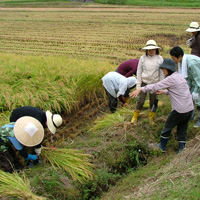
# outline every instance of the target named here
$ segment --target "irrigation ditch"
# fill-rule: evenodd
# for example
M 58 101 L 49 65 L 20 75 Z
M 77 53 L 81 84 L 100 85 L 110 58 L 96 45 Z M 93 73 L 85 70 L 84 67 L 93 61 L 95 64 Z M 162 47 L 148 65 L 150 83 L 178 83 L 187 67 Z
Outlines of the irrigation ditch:
M 85 101 L 79 108 L 75 109 L 73 113 L 69 114 L 65 113 L 62 114 L 63 120 L 63 125 L 58 129 L 56 134 L 52 137 L 51 133 L 46 128 L 45 133 L 45 137 L 43 141 L 43 146 L 48 147 L 63 148 L 67 146 L 72 149 L 78 149 L 93 156 L 91 160 L 95 167 L 94 175 L 94 179 L 84 183 L 75 182 L 70 179 L 69 175 L 61 170 L 55 171 L 42 160 L 42 165 L 36 165 L 34 168 L 25 170 L 27 176 L 31 182 L 32 188 L 35 193 L 50 200 L 91 200 L 100 198 L 103 193 L 108 191 L 110 187 L 116 185 L 119 180 L 132 170 L 134 170 L 139 166 L 146 165 L 149 155 L 149 151 L 143 146 L 144 137 L 143 139 L 135 133 L 133 127 L 119 123 L 114 125 L 111 129 L 107 129 L 102 131 L 94 131 L 90 132 L 89 130 L 93 125 L 96 120 L 104 115 L 109 114 L 108 103 L 104 93 L 104 96 L 100 95 Z M 25 165 L 24 160 L 15 152 L 21 166 Z
M 91 154 L 93 156 L 92 161 L 95 167 L 95 175 L 94 180 L 83 184 L 75 183 L 70 183 L 67 189 L 68 193 L 63 198 L 62 188 L 58 193 L 54 194 L 54 199 L 59 200 L 63 199 L 90 200 L 99 198 L 103 192 L 107 192 L 110 187 L 115 185 L 124 175 L 140 166 L 147 164 L 147 160 L 150 154 L 143 142 L 144 138 L 138 137 L 132 126 L 121 124 L 115 125 L 110 129 L 95 133 L 95 130 L 92 134 L 89 130 L 97 119 L 106 113 L 109 113 L 108 104 L 106 97 L 102 96 L 91 100 L 86 100 L 84 104 L 72 114 L 64 114 L 63 116 L 64 122 L 62 126 L 54 136 L 52 137 L 50 133 L 46 134 L 43 145 L 49 147 L 49 146 L 58 147 L 71 146 L 69 148 L 80 149 L 87 153 Z

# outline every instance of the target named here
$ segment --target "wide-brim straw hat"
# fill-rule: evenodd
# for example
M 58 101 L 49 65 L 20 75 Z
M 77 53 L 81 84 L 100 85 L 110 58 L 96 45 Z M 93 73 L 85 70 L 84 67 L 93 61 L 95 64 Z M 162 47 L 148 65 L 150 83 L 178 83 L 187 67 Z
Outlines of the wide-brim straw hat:
M 141 49 L 147 50 L 156 49 L 160 49 L 160 46 L 159 48 L 154 40 L 148 40 L 145 47 L 144 47 Z
M 14 134 L 17 140 L 23 145 L 28 147 L 32 147 L 37 145 L 41 143 L 44 137 L 44 129 L 41 123 L 36 119 L 32 117 L 29 116 L 25 116 L 20 118 L 15 122 L 14 129 Z
M 200 28 L 198 22 L 191 22 L 190 25 L 191 26 L 187 29 L 185 30 L 188 32 L 195 32 L 200 31 Z
M 58 114 L 53 114 L 48 110 L 47 112 L 46 110 L 47 125 L 48 128 L 52 134 L 55 134 L 56 130 L 62 123 L 62 117 Z

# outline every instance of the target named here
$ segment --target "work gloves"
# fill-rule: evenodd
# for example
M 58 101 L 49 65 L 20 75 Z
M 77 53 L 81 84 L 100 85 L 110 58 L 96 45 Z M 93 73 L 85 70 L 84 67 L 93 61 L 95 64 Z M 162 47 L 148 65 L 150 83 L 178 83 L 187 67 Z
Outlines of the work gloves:
M 40 148 L 36 148 L 34 149 L 37 156 L 39 156 L 41 154 L 42 146 Z
M 198 93 L 193 92 L 192 95 L 192 99 L 195 101 L 199 99 L 199 97 Z
M 27 160 L 31 160 L 36 161 L 37 159 L 37 155 L 28 154 L 28 157 L 24 159 Z

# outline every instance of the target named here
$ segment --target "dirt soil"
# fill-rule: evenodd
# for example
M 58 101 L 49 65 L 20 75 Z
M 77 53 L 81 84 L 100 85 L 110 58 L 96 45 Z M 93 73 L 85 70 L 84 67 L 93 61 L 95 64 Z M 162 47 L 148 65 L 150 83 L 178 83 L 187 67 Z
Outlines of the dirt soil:
M 75 138 L 78 136 L 84 133 L 85 130 L 101 115 L 105 112 L 108 112 L 108 101 L 102 98 L 98 98 L 86 103 L 85 105 L 81 106 L 79 110 L 69 115 L 62 115 L 63 119 L 63 125 L 57 129 L 56 135 L 55 133 L 52 138 L 52 134 L 47 130 L 44 130 L 48 132 L 45 134 L 45 138 L 43 142 L 43 146 L 50 147 L 48 146 L 53 146 L 58 147 L 63 145 L 63 141 L 76 139 Z
M 85 5 L 80 7 L 60 8 L 32 8 L 28 7 L 20 8 L 0 8 L 0 12 L 2 10 L 15 10 L 20 11 L 18 10 L 36 11 L 113 11 L 119 12 L 120 11 L 128 12 L 132 11 L 136 12 L 139 11 L 146 12 L 147 8 L 145 7 L 124 6 L 118 6 L 120 7 L 113 5 L 98 5 L 100 4 L 95 5 L 91 4 L 92 5 Z M 192 13 L 196 13 L 200 12 L 200 8 L 191 9 L 179 8 L 162 8 L 156 7 L 158 8 L 148 8 L 148 12 L 171 12 L 171 13 L 175 12 Z

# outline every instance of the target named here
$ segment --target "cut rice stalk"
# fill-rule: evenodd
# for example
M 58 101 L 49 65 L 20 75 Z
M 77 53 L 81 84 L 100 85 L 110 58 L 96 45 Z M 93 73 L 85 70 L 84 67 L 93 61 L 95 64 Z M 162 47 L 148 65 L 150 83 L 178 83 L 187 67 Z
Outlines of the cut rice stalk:
M 28 179 L 26 178 L 24 172 L 23 175 L 23 179 L 21 178 L 17 172 L 12 173 L 8 173 L 1 170 L 0 171 L 0 196 L 9 197 L 16 197 L 20 199 L 24 199 L 39 200 L 46 200 L 46 198 L 37 196 L 36 195 L 32 193 L 30 183 Z
M 56 167 L 60 168 L 64 170 L 68 173 L 69 173 L 73 180 L 77 181 L 81 183 L 88 180 L 92 180 L 94 175 L 93 172 L 94 165 L 89 162 L 89 158 L 92 156 L 89 154 L 84 154 L 77 150 L 69 149 L 65 149 L 53 148 L 43 147 L 42 150 L 41 155 L 42 155 L 51 163 L 52 167 L 56 170 Z

